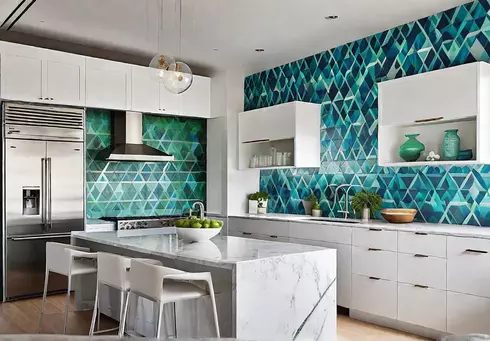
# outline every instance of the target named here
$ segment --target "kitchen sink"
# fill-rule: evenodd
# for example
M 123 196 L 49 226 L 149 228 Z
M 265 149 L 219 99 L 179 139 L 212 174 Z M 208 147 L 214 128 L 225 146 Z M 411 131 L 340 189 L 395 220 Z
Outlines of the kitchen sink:
M 300 220 L 312 221 L 325 222 L 344 223 L 354 224 L 358 224 L 361 222 L 358 220 L 352 219 L 332 218 L 323 218 L 307 217 L 309 218 L 304 218 Z

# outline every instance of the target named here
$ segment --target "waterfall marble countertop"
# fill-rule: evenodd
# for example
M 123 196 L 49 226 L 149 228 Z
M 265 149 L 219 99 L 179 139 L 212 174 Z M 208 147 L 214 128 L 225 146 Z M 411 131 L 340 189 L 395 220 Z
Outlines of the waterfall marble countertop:
M 206 242 L 192 243 L 187 243 L 180 240 L 173 234 L 158 233 L 158 229 L 141 229 L 131 235 L 120 231 L 100 232 L 72 232 L 72 238 L 76 238 L 138 252 L 141 252 L 157 256 L 223 268 L 232 268 L 235 263 L 259 260 L 296 254 L 308 253 L 328 250 L 322 247 L 258 240 L 236 237 L 217 236 Z
M 414 222 L 407 224 L 393 224 L 380 220 L 371 220 L 365 223 L 355 219 L 348 219 L 351 221 L 356 221 L 359 223 L 353 223 L 342 219 L 330 218 L 325 218 L 336 220 L 335 222 L 329 221 L 323 221 L 311 220 L 312 216 L 288 214 L 275 214 L 274 213 L 261 215 L 253 214 L 230 215 L 229 218 L 244 218 L 262 220 L 282 221 L 322 225 L 329 226 L 348 226 L 354 228 L 373 228 L 387 230 L 409 232 L 416 232 L 441 235 L 476 238 L 490 239 L 490 227 L 482 227 L 467 225 L 458 225 Z

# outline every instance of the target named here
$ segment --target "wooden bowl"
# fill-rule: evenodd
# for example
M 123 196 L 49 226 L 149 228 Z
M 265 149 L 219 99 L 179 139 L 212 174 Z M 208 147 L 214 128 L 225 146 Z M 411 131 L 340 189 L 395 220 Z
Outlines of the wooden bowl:
M 413 209 L 382 209 L 381 213 L 385 219 L 386 220 L 390 223 L 399 223 L 397 224 L 406 223 L 411 223 L 415 217 L 417 210 Z

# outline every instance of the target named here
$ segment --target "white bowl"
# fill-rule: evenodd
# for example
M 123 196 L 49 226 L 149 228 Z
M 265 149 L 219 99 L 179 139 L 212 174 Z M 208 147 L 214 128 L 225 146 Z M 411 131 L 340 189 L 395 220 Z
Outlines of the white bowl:
M 219 234 L 222 228 L 181 228 L 176 228 L 178 236 L 185 241 L 192 242 L 197 242 L 206 241 L 210 239 Z

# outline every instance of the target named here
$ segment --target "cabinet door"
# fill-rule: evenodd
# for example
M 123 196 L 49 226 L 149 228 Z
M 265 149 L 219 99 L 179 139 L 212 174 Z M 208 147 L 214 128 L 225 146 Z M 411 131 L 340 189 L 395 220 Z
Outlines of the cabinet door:
M 210 78 L 206 77 L 197 76 L 193 76 L 193 82 L 189 89 L 185 92 L 180 95 L 181 105 L 180 114 L 183 116 L 199 117 L 206 118 L 210 118 L 211 114 L 210 103 Z
M 352 272 L 356 274 L 372 277 L 395 281 L 397 280 L 397 253 L 388 251 L 384 251 L 376 249 L 352 246 Z
M 49 103 L 85 106 L 85 59 L 84 57 L 53 51 L 47 51 L 43 53 L 45 59 L 43 69 L 44 97 L 49 97 Z
M 86 107 L 128 110 L 132 107 L 130 105 L 131 93 L 131 66 L 127 64 L 92 58 L 87 58 L 86 63 Z
M 358 310 L 364 312 L 393 319 L 397 319 L 397 282 L 390 281 L 379 279 L 375 279 L 364 276 L 352 274 L 352 309 Z
M 36 53 L 35 49 L 28 48 L 19 50 L 15 49 L 3 52 L 1 56 L 1 96 L 3 99 L 16 100 L 20 100 L 32 102 L 46 102 L 43 97 L 42 72 L 43 61 L 40 55 Z
M 180 111 L 181 95 L 177 95 L 172 93 L 167 90 L 163 84 L 160 84 L 160 93 L 159 104 L 160 112 L 170 115 L 176 115 L 174 116 L 180 115 Z
M 150 71 L 148 67 L 132 66 L 131 69 L 132 74 L 131 81 L 131 109 L 134 111 L 154 113 L 161 113 L 159 95 L 160 97 L 160 84 L 150 78 Z
M 490 334 L 490 299 L 475 296 L 456 293 L 448 291 L 447 294 L 447 332 L 454 334 L 462 334 L 477 333 Z

